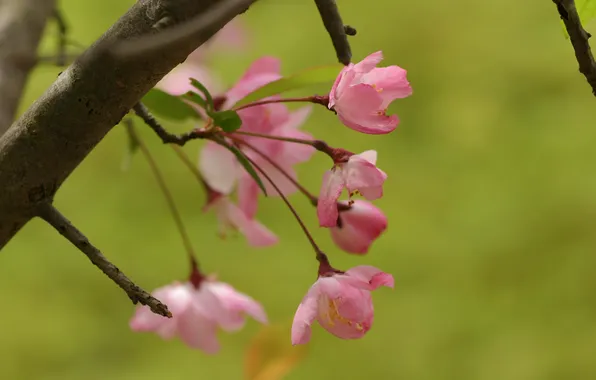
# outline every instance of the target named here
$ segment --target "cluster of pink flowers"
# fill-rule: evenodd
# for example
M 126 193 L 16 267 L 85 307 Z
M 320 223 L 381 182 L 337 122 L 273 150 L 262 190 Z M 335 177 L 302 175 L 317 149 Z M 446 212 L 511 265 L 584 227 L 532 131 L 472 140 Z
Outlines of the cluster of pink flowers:
M 316 206 L 316 212 L 320 226 L 329 229 L 333 242 L 347 253 L 365 255 L 372 244 L 387 229 L 387 219 L 381 210 L 370 202 L 382 197 L 387 174 L 377 167 L 377 151 L 371 150 L 356 154 L 341 148 L 331 148 L 300 129 L 311 113 L 312 104 L 291 111 L 278 94 L 252 105 L 233 108 L 242 98 L 267 84 L 282 78 L 279 59 L 265 57 L 255 61 L 233 87 L 216 97 L 218 110 L 236 110 L 243 124 L 237 131 L 219 135 L 223 141 L 236 146 L 254 165 L 267 174 L 271 181 L 262 181 L 268 196 L 286 196 L 301 190 Z M 147 307 L 139 307 L 130 325 L 135 331 L 154 331 L 166 339 L 178 335 L 188 346 L 212 353 L 218 350 L 216 331 L 218 327 L 230 332 L 242 327 L 246 313 L 261 323 L 267 323 L 265 312 L 256 301 L 236 291 L 229 285 L 202 277 L 201 281 L 173 284 L 156 290 L 154 295 L 168 305 L 173 315 L 171 319 L 152 314 Z M 320 264 L 317 280 L 298 306 L 291 332 L 292 345 L 309 342 L 313 320 L 334 335 L 344 339 L 356 339 L 365 335 L 373 324 L 373 306 L 370 292 L 381 286 L 393 287 L 394 281 L 391 275 L 371 266 L 358 266 L 344 272 L 331 267 L 326 257 L 313 242 Z M 344 125 L 356 131 L 369 134 L 385 134 L 394 130 L 399 122 L 397 115 L 386 115 L 387 107 L 396 99 L 409 96 L 412 92 L 405 70 L 397 66 L 377 67 L 383 57 L 381 52 L 375 52 L 358 63 L 345 66 L 338 75 L 328 95 L 317 99 L 335 113 Z M 213 210 L 219 220 L 220 234 L 225 235 L 229 229 L 239 230 L 252 246 L 268 246 L 278 242 L 276 235 L 255 219 L 261 192 L 257 182 L 246 171 L 233 153 L 223 145 L 214 141 L 206 141 L 199 155 L 199 169 L 208 190 L 206 210 Z M 332 157 L 332 167 L 323 174 L 318 197 L 313 196 L 299 184 L 294 166 L 308 161 L 318 149 Z M 174 96 L 193 89 L 187 86 L 189 77 L 203 75 L 195 68 L 194 72 L 184 69 L 173 72 L 161 82 L 160 88 Z M 349 197 L 341 200 L 345 188 Z M 359 194 L 365 199 L 352 199 Z

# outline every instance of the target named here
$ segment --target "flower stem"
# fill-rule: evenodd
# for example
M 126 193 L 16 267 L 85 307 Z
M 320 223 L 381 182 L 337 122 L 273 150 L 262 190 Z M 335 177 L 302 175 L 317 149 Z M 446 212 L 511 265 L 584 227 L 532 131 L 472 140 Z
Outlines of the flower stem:
M 244 109 L 257 106 L 276 103 L 301 102 L 306 102 L 318 104 L 323 105 L 327 107 L 329 103 L 329 96 L 318 96 L 314 95 L 314 96 L 295 98 L 269 99 L 257 101 L 242 105 L 234 108 L 234 111 L 238 111 Z
M 310 140 L 294 138 L 279 136 L 264 134 L 254 132 L 242 131 L 237 130 L 232 133 L 238 135 L 242 135 L 262 138 L 281 141 L 295 143 L 312 146 L 313 148 L 326 154 L 333 159 L 335 158 L 335 149 L 329 146 L 328 144 L 321 140 Z M 226 136 L 230 138 L 232 134 L 227 133 Z
M 315 251 L 317 260 L 321 263 L 328 263 L 328 258 L 322 251 L 316 243 L 313 238 L 311 234 L 302 220 L 294 208 L 286 197 L 283 193 L 275 183 L 260 166 L 255 163 L 252 159 L 247 156 L 244 156 L 265 178 L 272 186 L 280 196 L 284 202 L 290 210 L 296 219 L 305 234 L 311 245 Z
M 197 263 L 196 256 L 179 212 L 176 206 L 172 195 L 168 188 L 163 176 L 160 170 L 147 147 L 143 141 L 135 134 L 133 125 L 128 125 L 129 131 L 132 137 L 137 141 L 139 148 L 147 160 L 151 170 L 158 183 L 159 187 L 167 201 L 168 207 L 174 219 L 176 225 L 179 232 L 193 268 L 196 267 Z

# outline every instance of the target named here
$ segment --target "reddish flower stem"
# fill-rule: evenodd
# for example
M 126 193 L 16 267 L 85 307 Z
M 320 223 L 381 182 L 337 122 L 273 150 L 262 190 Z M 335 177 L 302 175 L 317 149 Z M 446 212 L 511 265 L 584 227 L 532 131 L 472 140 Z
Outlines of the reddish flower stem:
M 265 178 L 272 186 L 280 196 L 289 209 L 296 219 L 316 253 L 316 258 L 320 264 L 325 266 L 329 266 L 329 261 L 327 256 L 322 251 L 316 243 L 314 239 L 306 226 L 292 205 L 272 179 L 270 178 L 264 170 L 251 159 L 245 155 L 245 157 Z
M 321 140 L 309 140 L 294 138 L 271 135 L 263 134 L 254 132 L 242 131 L 237 130 L 232 134 L 249 136 L 281 141 L 289 142 L 312 146 L 313 148 L 326 154 L 333 159 L 335 159 L 335 149 L 329 146 L 328 144 Z M 226 136 L 231 137 L 231 134 L 226 134 Z
M 257 106 L 276 103 L 301 102 L 305 102 L 318 104 L 323 105 L 327 107 L 329 103 L 329 96 L 317 96 L 315 95 L 313 96 L 297 98 L 269 99 L 256 101 L 233 108 L 234 111 L 238 111 L 244 109 Z
M 202 275 L 198 269 L 198 262 L 188 234 L 186 230 L 180 214 L 175 204 L 174 199 L 158 166 L 144 142 L 135 134 L 132 125 L 129 130 L 137 142 L 141 151 L 145 157 L 162 193 L 166 199 L 170 211 L 181 237 L 191 265 L 191 281 L 196 287 L 200 283 L 199 278 L 202 279 Z

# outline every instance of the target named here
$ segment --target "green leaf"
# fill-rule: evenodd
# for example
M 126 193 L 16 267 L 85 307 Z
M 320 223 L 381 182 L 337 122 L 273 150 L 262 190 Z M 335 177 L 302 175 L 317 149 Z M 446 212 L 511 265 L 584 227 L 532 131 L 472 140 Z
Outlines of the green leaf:
M 239 101 L 236 105 L 242 105 L 275 95 L 288 91 L 325 83 L 330 83 L 334 82 L 337 76 L 344 66 L 339 64 L 325 66 L 312 68 L 272 82 L 260 88 Z
M 199 116 L 194 110 L 179 98 L 168 94 L 158 89 L 152 89 L 143 97 L 142 102 L 149 108 L 151 112 L 173 120 L 184 120 L 188 118 L 198 118 Z
M 247 172 L 255 181 L 266 196 L 267 192 L 262 182 L 255 169 L 251 163 L 247 158 L 242 151 L 241 151 L 235 146 L 228 143 L 222 139 L 216 138 L 213 141 L 226 148 L 232 152 L 236 157 L 239 162 L 244 168 Z
M 236 111 L 230 110 L 215 112 L 210 115 L 213 119 L 215 125 L 218 126 L 226 132 L 233 132 L 240 128 L 242 124 L 241 118 L 239 116 Z
M 207 105 L 207 107 L 204 107 L 208 113 L 212 111 L 213 111 L 214 107 L 213 99 L 211 95 L 205 86 L 197 80 L 193 78 L 190 78 L 191 85 L 200 91 L 204 94 Z
M 181 96 L 183 97 L 182 98 L 187 100 L 191 102 L 192 103 L 196 104 L 203 108 L 207 110 L 207 104 L 205 100 L 198 94 L 194 92 L 190 91 Z

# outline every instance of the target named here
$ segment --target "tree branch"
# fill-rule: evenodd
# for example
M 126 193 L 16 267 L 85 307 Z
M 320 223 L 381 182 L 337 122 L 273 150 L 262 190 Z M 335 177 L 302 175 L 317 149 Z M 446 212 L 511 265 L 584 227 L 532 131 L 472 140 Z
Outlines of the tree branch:
M 352 55 L 346 32 L 346 30 L 351 34 L 355 34 L 355 29 L 351 27 L 345 28 L 335 0 L 315 0 L 318 9 L 325 27 L 331 38 L 338 59 L 340 63 L 347 65 L 350 63 Z
M 2 189 L 0 196 L 0 249 L 4 246 L 24 224 L 33 217 L 39 204 L 51 202 L 55 193 L 62 183 L 99 142 L 160 79 L 220 29 L 236 15 L 238 0 L 140 0 L 92 46 L 60 75 L 56 81 L 22 116 L 0 139 L 0 182 Z M 167 17 L 174 26 L 201 15 L 211 15 L 204 27 L 197 26 L 194 32 L 165 46 L 161 49 L 141 56 L 130 56 L 125 62 L 111 54 L 111 49 L 118 43 L 150 34 L 160 33 L 154 26 Z M 227 6 L 233 10 L 212 15 L 212 10 Z
M 579 64 L 579 70 L 586 78 L 592 89 L 592 93 L 596 96 L 596 64 L 588 40 L 591 36 L 583 27 L 575 5 L 574 0 L 553 0 L 557 7 L 558 13 L 563 21 L 575 52 L 576 59 Z
M 156 133 L 163 143 L 172 143 L 180 146 L 184 146 L 190 140 L 202 138 L 204 137 L 200 130 L 193 130 L 183 134 L 177 135 L 168 132 L 154 117 L 143 103 L 139 102 L 133 107 L 133 111 Z
M 63 236 L 88 257 L 91 262 L 96 266 L 113 281 L 125 291 L 134 304 L 140 303 L 149 307 L 155 313 L 167 317 L 171 317 L 172 315 L 166 306 L 134 283 L 102 254 L 97 248 L 92 245 L 84 234 L 79 230 L 51 204 L 46 203 L 39 206 L 38 211 L 38 216 L 52 226 Z
M 38 44 L 47 21 L 52 14 L 55 4 L 55 0 L 0 0 L 0 129 L 0 136 L 8 129 L 13 121 L 29 73 L 36 62 Z

